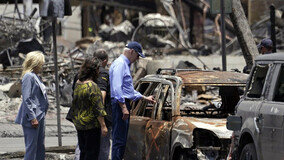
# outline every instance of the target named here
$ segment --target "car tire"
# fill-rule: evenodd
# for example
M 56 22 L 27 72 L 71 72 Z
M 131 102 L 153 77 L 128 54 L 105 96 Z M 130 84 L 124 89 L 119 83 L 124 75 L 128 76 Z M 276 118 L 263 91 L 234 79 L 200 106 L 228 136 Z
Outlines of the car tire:
M 240 160 L 257 160 L 257 156 L 255 147 L 253 143 L 248 143 L 250 144 L 246 144 L 242 150 L 240 157 Z

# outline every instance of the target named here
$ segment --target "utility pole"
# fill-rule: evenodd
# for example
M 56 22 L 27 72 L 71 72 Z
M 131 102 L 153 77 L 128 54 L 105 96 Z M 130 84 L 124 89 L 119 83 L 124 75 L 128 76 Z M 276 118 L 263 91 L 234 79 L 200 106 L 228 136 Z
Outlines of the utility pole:
M 210 0 L 210 13 L 213 14 L 220 14 L 221 16 L 221 42 L 222 60 L 222 67 L 223 71 L 225 71 L 227 70 L 226 53 L 226 37 L 225 18 L 225 14 L 228 14 L 232 12 L 232 1 L 234 0 Z
M 52 20 L 53 38 L 53 43 L 54 61 L 55 79 L 55 91 L 56 99 L 57 117 L 58 135 L 58 145 L 61 146 L 62 146 L 62 141 L 61 124 L 61 112 L 60 108 L 59 93 L 59 85 L 58 70 L 57 49 L 56 32 L 56 28 L 57 18 L 55 17 L 51 17 L 53 18 Z
M 71 4 L 69 0 L 57 0 L 55 1 L 50 1 L 47 5 L 39 4 L 43 6 L 42 7 L 40 11 L 40 16 L 45 18 L 47 17 L 52 18 L 52 23 L 53 39 L 53 43 L 54 61 L 55 81 L 55 92 L 56 98 L 57 118 L 58 138 L 58 145 L 62 147 L 62 143 L 61 124 L 60 105 L 59 94 L 59 84 L 58 65 L 57 49 L 56 34 L 56 29 L 57 19 L 58 17 L 63 18 L 64 16 L 68 16 L 72 15 Z M 55 9 L 56 7 L 54 6 L 62 6 L 64 7 L 59 9 L 61 10 Z M 49 11 L 49 7 L 53 10 L 51 11 L 50 9 Z M 43 1 L 39 2 L 42 3 L 42 2 Z
M 275 53 L 276 53 L 276 38 L 275 23 L 275 7 L 276 6 L 272 5 L 270 7 L 270 14 L 271 30 L 271 39 L 273 43 L 273 47 L 272 52 Z
M 224 0 L 221 0 L 220 6 L 221 12 L 221 29 L 222 45 L 221 43 L 222 49 L 222 65 L 223 71 L 226 71 L 227 70 L 226 63 L 226 38 L 225 23 L 225 15 Z

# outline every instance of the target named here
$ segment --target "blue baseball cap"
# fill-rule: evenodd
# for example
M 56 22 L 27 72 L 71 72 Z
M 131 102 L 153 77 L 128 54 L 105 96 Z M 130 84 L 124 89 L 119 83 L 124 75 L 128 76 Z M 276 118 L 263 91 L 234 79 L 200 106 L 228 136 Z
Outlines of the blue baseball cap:
M 261 48 L 262 46 L 266 48 L 273 48 L 273 43 L 271 39 L 267 38 L 266 38 L 265 39 L 264 38 L 258 46 L 257 46 L 260 50 L 260 46 Z
M 140 57 L 145 58 L 145 56 L 142 52 L 142 48 L 141 44 L 135 41 L 131 41 L 133 42 L 129 42 L 126 46 L 127 48 L 135 50 L 139 55 Z

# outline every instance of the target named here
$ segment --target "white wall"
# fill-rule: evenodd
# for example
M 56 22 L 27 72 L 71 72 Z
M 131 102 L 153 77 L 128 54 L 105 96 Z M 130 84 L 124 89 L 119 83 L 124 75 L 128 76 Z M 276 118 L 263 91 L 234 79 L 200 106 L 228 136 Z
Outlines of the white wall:
M 73 16 L 64 17 L 62 20 L 62 24 L 63 38 L 69 41 L 74 42 L 80 39 L 81 39 L 81 7 L 79 6 L 75 7 L 72 7 L 73 12 L 72 15 Z

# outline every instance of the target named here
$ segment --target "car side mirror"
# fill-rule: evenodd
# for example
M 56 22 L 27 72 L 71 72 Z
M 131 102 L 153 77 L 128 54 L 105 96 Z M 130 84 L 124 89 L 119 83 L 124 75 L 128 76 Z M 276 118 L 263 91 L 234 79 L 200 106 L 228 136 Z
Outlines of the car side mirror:
M 227 118 L 227 122 L 226 126 L 228 130 L 237 131 L 241 130 L 242 124 L 242 118 L 239 116 L 231 115 L 233 116 L 228 116 Z

